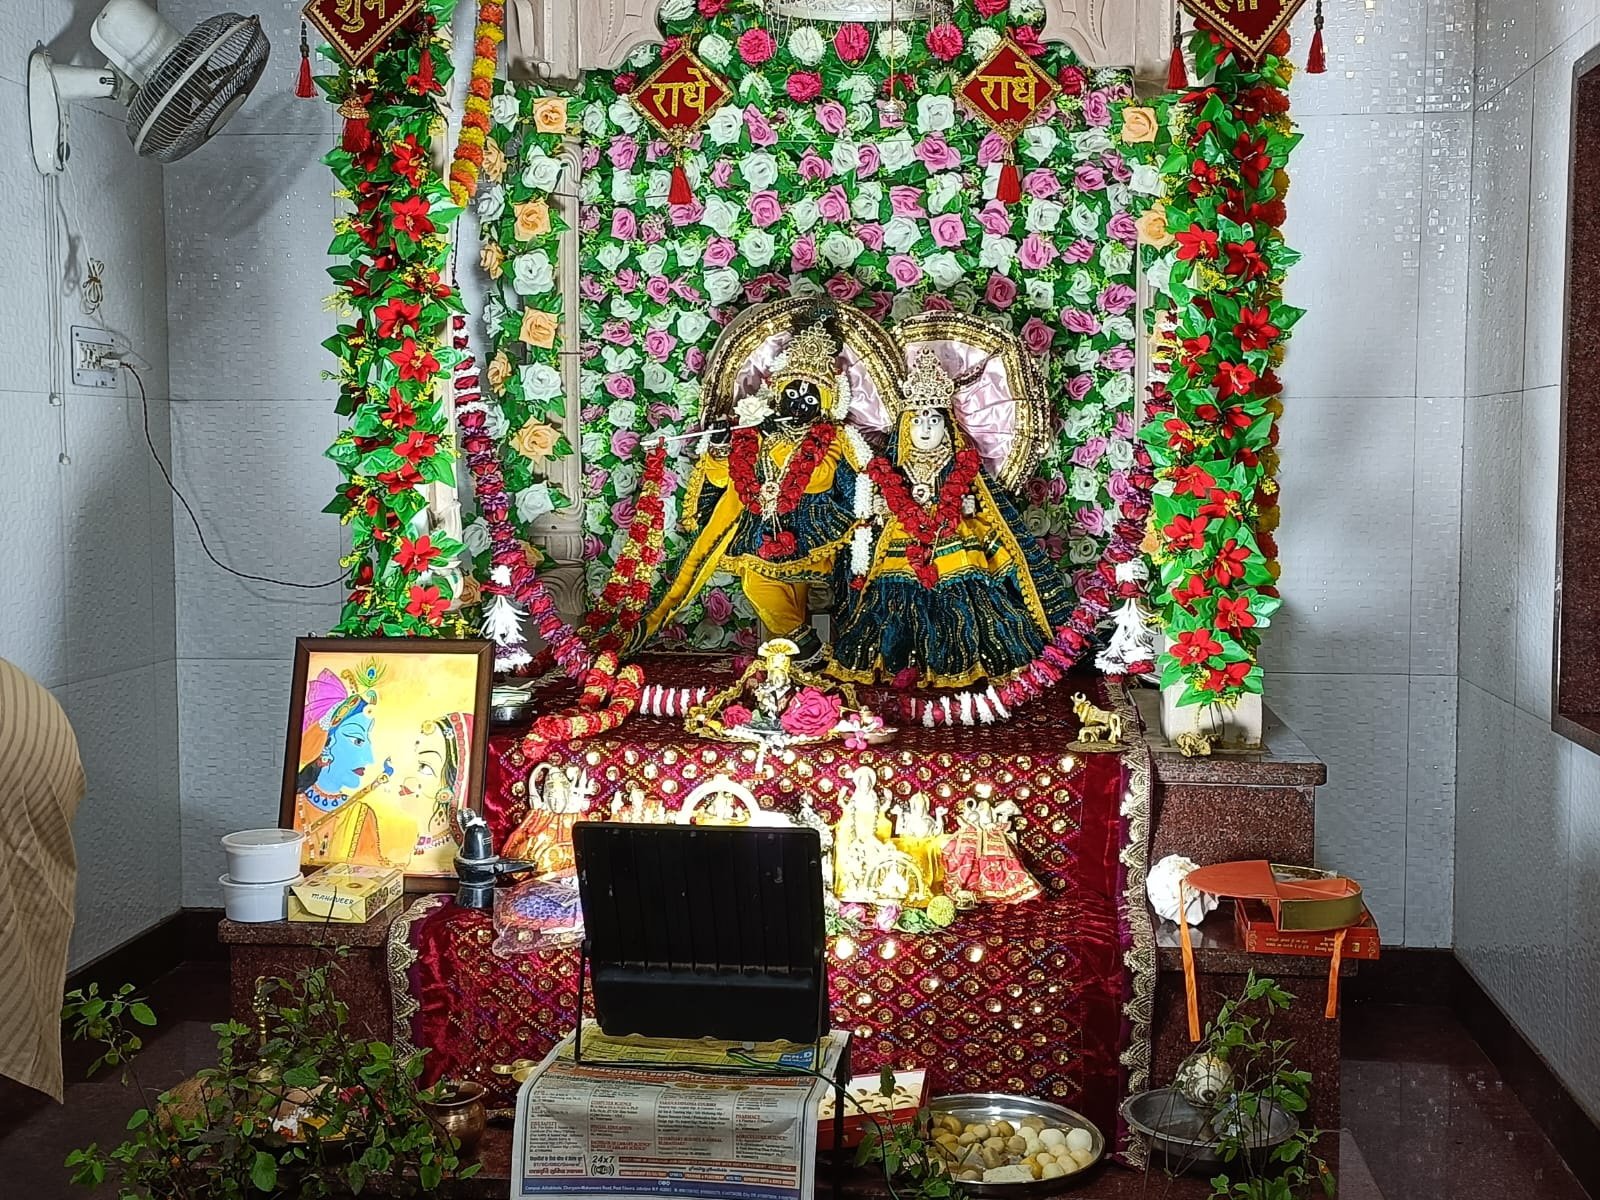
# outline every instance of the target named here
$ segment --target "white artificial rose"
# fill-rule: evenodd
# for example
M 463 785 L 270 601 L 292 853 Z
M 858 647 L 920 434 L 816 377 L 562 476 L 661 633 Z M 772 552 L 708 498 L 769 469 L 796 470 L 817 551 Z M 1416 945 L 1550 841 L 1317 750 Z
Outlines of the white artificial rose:
M 981 62 L 989 57 L 1001 40 L 1001 34 L 992 27 L 982 26 L 972 31 L 967 37 L 967 48 L 977 61 Z
M 907 169 L 915 160 L 914 147 L 910 134 L 903 129 L 894 135 L 880 142 L 879 147 L 882 167 L 886 172 L 893 173 Z
M 630 53 L 627 61 L 629 66 L 639 70 L 655 65 L 658 58 L 658 52 L 652 44 L 647 42 L 639 45 Z
M 616 170 L 611 177 L 611 200 L 621 206 L 631 207 L 638 198 L 639 180 L 635 174 L 629 171 Z
M 604 558 L 596 558 L 588 561 L 583 567 L 587 595 L 597 595 L 608 581 L 611 569 Z M 609 513 L 608 507 L 602 502 L 595 501 L 586 506 L 586 530 L 597 534 L 605 532 Z
M 829 155 L 830 164 L 838 175 L 847 175 L 856 172 L 859 167 L 859 148 L 853 140 L 847 137 L 840 137 L 834 142 Z
M 693 345 L 698 344 L 710 326 L 710 318 L 704 312 L 697 310 L 684 310 L 677 318 L 676 326 L 679 336 L 686 344 Z
M 614 374 L 626 374 L 631 372 L 641 359 L 640 351 L 630 347 L 605 346 L 602 350 L 601 356 L 607 372 Z
M 731 638 L 732 632 L 726 625 L 716 623 L 706 617 L 695 625 L 690 635 L 690 640 L 697 650 L 715 650 L 723 648 Z
M 1181 914 L 1188 925 L 1197 926 L 1221 903 L 1217 897 L 1193 888 L 1182 889 L 1184 899 L 1180 899 L 1180 883 L 1198 866 L 1191 859 L 1177 855 L 1168 855 L 1151 868 L 1146 878 L 1146 891 L 1152 907 L 1161 920 L 1176 924 Z
M 1028 303 L 1032 308 L 1043 311 L 1054 310 L 1056 306 L 1055 285 L 1053 281 L 1035 276 L 1030 276 L 1026 283 L 1025 288 Z
M 644 391 L 656 394 L 664 393 L 670 391 L 676 382 L 676 377 L 662 364 L 653 360 L 648 360 L 642 365 Z
M 876 221 L 880 215 L 883 199 L 883 185 L 875 181 L 861 184 L 852 202 L 852 215 L 861 221 Z
M 959 172 L 950 171 L 937 174 L 929 180 L 927 196 L 928 209 L 931 215 L 939 215 L 959 206 L 964 207 L 963 202 L 965 184 Z
M 1065 212 L 1064 206 L 1054 201 L 1045 199 L 1034 199 L 1027 209 L 1025 215 L 1025 226 L 1029 231 L 1052 232 L 1057 229 Z
M 1033 162 L 1041 163 L 1050 158 L 1059 144 L 1060 137 L 1053 125 L 1031 125 L 1024 132 L 1022 154 Z
M 1128 274 L 1132 270 L 1134 254 L 1133 250 L 1121 242 L 1108 242 L 1102 247 L 1099 258 L 1103 269 L 1108 275 L 1117 276 Z
M 887 60 L 896 61 L 904 59 L 910 50 L 910 37 L 904 30 L 891 26 L 890 28 L 882 30 L 877 38 L 876 49 L 879 55 Z
M 735 105 L 724 105 L 717 110 L 706 126 L 707 134 L 713 143 L 724 146 L 737 142 L 744 127 L 743 112 Z
M 1112 470 L 1127 470 L 1132 467 L 1134 460 L 1134 451 L 1131 443 L 1121 438 L 1114 438 L 1107 444 L 1106 460 Z
M 850 104 L 859 105 L 869 103 L 877 95 L 878 83 L 871 77 L 860 72 L 847 77 L 838 84 L 838 92 L 841 99 Z
M 1126 315 L 1106 317 L 1102 323 L 1103 331 L 1121 341 L 1130 341 L 1135 337 L 1136 327 L 1133 319 Z
M 1126 210 L 1130 206 L 1131 190 L 1127 184 L 1117 183 L 1110 183 L 1106 189 L 1107 199 L 1113 210 L 1118 211 Z
M 640 254 L 638 260 L 639 268 L 647 278 L 652 278 L 662 275 L 665 269 L 667 254 L 666 248 L 658 243 L 649 247 Z M 615 266 L 609 263 L 604 263 L 611 270 L 616 270 Z
M 607 423 L 614 428 L 631 428 L 638 419 L 639 407 L 637 401 L 625 399 L 617 399 L 608 406 L 607 413 Z
M 631 324 L 636 322 L 642 317 L 642 310 L 639 304 L 625 296 L 619 294 L 611 300 L 610 311 L 613 317 Z
M 530 400 L 541 401 L 552 399 L 562 394 L 563 386 L 561 373 L 547 363 L 535 363 L 522 366 L 518 371 L 525 396 Z
M 688 19 L 696 10 L 695 0 L 663 0 L 659 8 L 658 14 L 661 19 L 667 21 L 679 21 Z
M 1070 298 L 1079 305 L 1085 305 L 1098 292 L 1097 283 L 1093 275 L 1088 271 L 1080 267 L 1074 270 L 1069 280 L 1068 293 Z
M 657 170 L 647 173 L 644 200 L 650 206 L 665 204 L 671 188 L 671 173 L 666 170 Z M 685 169 L 687 175 L 693 184 L 694 176 L 686 164 Z
M 485 414 L 485 431 L 490 438 L 495 441 L 502 441 L 510 434 L 509 421 L 503 410 L 496 408 Z
M 751 267 L 758 269 L 764 268 L 770 264 L 775 254 L 776 242 L 771 234 L 762 229 L 751 229 L 739 238 L 738 244 L 740 252 Z
M 1070 561 L 1074 564 L 1087 564 L 1096 561 L 1100 555 L 1098 543 L 1091 537 L 1081 537 L 1072 540 L 1069 544 L 1068 551 Z
M 621 243 L 608 241 L 601 244 L 596 256 L 601 265 L 609 271 L 615 271 L 627 260 L 629 252 L 627 246 Z
M 541 250 L 522 255 L 513 261 L 513 289 L 522 296 L 540 295 L 553 290 L 555 281 L 551 262 L 547 253 Z
M 1076 442 L 1086 440 L 1096 429 L 1100 420 L 1100 409 L 1096 405 L 1089 404 L 1071 408 L 1063 425 L 1063 434 L 1066 439 Z
M 827 44 L 821 33 L 814 26 L 802 26 L 794 30 L 789 37 L 787 43 L 790 54 L 802 64 L 808 66 L 814 66 L 820 63 L 826 51 Z
M 979 260 L 980 265 L 1002 273 L 1007 272 L 1015 260 L 1018 249 L 1018 244 L 1015 239 L 985 233 L 982 238 Z
M 941 132 L 953 128 L 955 121 L 954 101 L 950 96 L 926 94 L 919 98 L 917 105 L 917 127 L 921 133 Z
M 1100 476 L 1094 469 L 1076 466 L 1072 472 L 1069 484 L 1069 494 L 1073 499 L 1081 501 L 1091 501 L 1098 498 L 1101 488 Z
M 705 200 L 704 210 L 700 223 L 710 228 L 721 237 L 730 237 L 738 221 L 741 211 L 738 206 L 719 195 L 712 195 Z
M 599 396 L 603 383 L 603 376 L 597 371 L 585 370 L 580 373 L 579 397 L 586 402 L 592 401 Z M 585 449 L 584 454 L 586 458 L 592 458 L 593 454 Z
M 1093 239 L 1098 237 L 1101 231 L 1102 220 L 1101 213 L 1096 209 L 1080 203 L 1074 205 L 1069 218 L 1073 230 L 1080 236 Z
M 1099 352 L 1090 340 L 1084 339 L 1077 346 L 1073 353 L 1073 360 L 1079 369 L 1085 371 L 1092 371 L 1098 364 Z
M 580 441 L 580 452 L 584 460 L 593 462 L 598 460 L 605 451 L 607 444 L 606 436 L 598 431 L 587 431 L 582 434 Z M 595 374 L 594 379 L 598 383 L 599 377 Z
M 509 311 L 507 305 L 496 298 L 491 298 L 485 302 L 483 317 L 485 327 L 492 330 L 499 329 L 506 319 Z M 508 291 L 513 303 L 517 302 L 515 288 L 511 287 Z
M 820 216 L 816 200 L 811 197 L 799 197 L 788 206 L 788 215 L 799 233 L 803 234 L 810 231 L 818 223 Z
M 870 104 L 857 103 L 849 106 L 847 124 L 848 128 L 854 131 L 864 130 L 872 124 L 877 114 L 874 106 Z
M 486 552 L 492 546 L 492 535 L 484 517 L 478 516 L 463 529 L 462 540 L 469 552 L 475 556 Z
M 709 64 L 720 69 L 726 67 L 731 60 L 733 48 L 729 40 L 716 33 L 709 33 L 698 43 L 698 54 Z M 735 107 L 730 110 L 737 114 L 739 110 Z
M 1011 0 L 1009 9 L 1011 21 L 1016 24 L 1034 24 L 1043 16 L 1044 10 L 1041 0 Z
M 851 266 L 865 250 L 865 245 L 860 239 L 841 230 L 836 230 L 829 233 L 822 241 L 819 247 L 820 256 L 831 265 L 842 268 Z
M 579 185 L 579 198 L 583 203 L 590 204 L 598 202 L 603 195 L 601 178 L 598 174 L 593 173 L 583 177 Z
M 918 223 L 907 217 L 895 216 L 884 227 L 884 242 L 889 249 L 897 253 L 904 253 L 916 245 L 922 235 L 923 229 Z
M 590 138 L 598 139 L 606 135 L 608 128 L 607 115 L 605 107 L 598 104 L 586 104 L 582 110 L 581 123 L 584 131 Z
M 1105 129 L 1098 127 L 1091 127 L 1070 135 L 1077 157 L 1081 158 L 1111 150 L 1113 143 L 1109 134 Z
M 637 490 L 640 470 L 633 463 L 624 461 L 618 463 L 610 469 L 608 480 L 617 498 L 631 497 Z
M 515 501 L 518 517 L 524 523 L 530 523 L 554 511 L 554 504 L 548 483 L 540 482 L 516 494 Z
M 505 206 L 505 194 L 503 186 L 495 184 L 481 191 L 477 201 L 477 212 L 481 220 L 488 222 L 496 221 L 503 215 Z
M 753 101 L 762 106 L 771 99 L 773 92 L 772 84 L 759 72 L 753 71 L 745 75 L 740 83 L 739 88 L 741 98 L 747 102 Z
M 792 274 L 789 276 L 790 296 L 805 298 L 822 293 L 822 285 L 815 278 L 805 275 Z
M 1167 255 L 1157 259 L 1147 270 L 1145 276 L 1154 292 L 1158 294 L 1170 294 L 1171 288 L 1171 274 L 1176 262 L 1175 256 Z
M 701 402 L 702 384 L 696 379 L 689 380 L 681 380 L 675 385 L 673 395 L 675 403 L 681 408 L 687 411 L 695 408 Z M 688 471 L 684 470 L 677 473 L 680 479 L 687 478 Z
M 941 290 L 946 290 L 955 286 L 964 277 L 964 269 L 956 255 L 948 251 L 932 254 L 921 263 L 924 270 L 934 285 Z
M 607 114 L 611 122 L 622 132 L 631 135 L 639 129 L 642 118 L 632 103 L 625 97 L 619 97 L 607 108 Z
M 740 294 L 742 287 L 742 281 L 737 271 L 730 267 L 718 269 L 706 272 L 703 278 L 708 298 L 713 305 L 721 305 L 730 301 Z
M 507 127 L 512 127 L 516 122 L 519 112 L 519 103 L 517 98 L 514 94 L 503 92 L 494 96 L 491 102 L 491 113 L 494 123 Z
M 1131 401 L 1134 393 L 1134 381 L 1132 375 L 1125 372 L 1117 372 L 1100 385 L 1099 391 L 1103 402 L 1112 407 L 1119 407 Z
M 923 300 L 915 291 L 901 291 L 896 294 L 892 302 L 891 315 L 895 321 L 900 321 L 923 310 Z
M 768 152 L 754 152 L 744 157 L 738 168 L 739 173 L 752 191 L 761 191 L 772 187 L 778 176 L 778 166 L 776 158 Z
M 684 268 L 695 266 L 700 262 L 703 255 L 704 246 L 701 242 L 692 240 L 685 240 L 677 242 L 674 249 L 678 265 Z

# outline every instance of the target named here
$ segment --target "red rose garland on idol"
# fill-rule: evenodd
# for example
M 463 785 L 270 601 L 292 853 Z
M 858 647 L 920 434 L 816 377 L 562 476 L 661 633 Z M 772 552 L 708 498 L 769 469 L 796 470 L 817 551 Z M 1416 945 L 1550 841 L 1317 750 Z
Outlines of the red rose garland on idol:
M 905 552 L 908 563 L 924 587 L 933 588 L 940 578 L 931 557 L 934 546 L 955 531 L 961 519 L 963 502 L 980 470 L 978 451 L 969 446 L 956 453 L 953 469 L 942 486 L 934 504 L 927 510 L 913 498 L 901 473 L 882 456 L 874 457 L 868 464 L 867 473 L 882 495 L 890 511 L 898 520 L 910 539 Z

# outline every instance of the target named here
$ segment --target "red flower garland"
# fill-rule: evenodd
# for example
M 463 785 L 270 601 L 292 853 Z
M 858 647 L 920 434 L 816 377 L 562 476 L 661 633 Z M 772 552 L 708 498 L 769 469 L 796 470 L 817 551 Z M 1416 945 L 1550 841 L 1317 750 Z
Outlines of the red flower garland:
M 813 426 L 786 464 L 775 507 L 776 516 L 786 515 L 798 507 L 816 471 L 832 447 L 838 432 L 834 424 L 820 423 Z M 746 511 L 762 513 L 761 485 L 756 476 L 756 466 L 760 456 L 760 435 L 755 428 L 746 427 L 734 430 L 729 463 L 730 481 Z
M 911 540 L 906 549 L 906 558 L 920 582 L 929 589 L 938 583 L 938 573 L 932 561 L 932 551 L 936 544 L 954 531 L 961 519 L 963 502 L 980 470 L 978 451 L 969 446 L 956 453 L 954 467 L 942 486 L 934 504 L 925 509 L 914 500 L 900 471 L 881 456 L 875 456 L 867 465 L 867 474 L 880 491 L 891 513 L 896 517 Z
M 649 453 L 635 501 L 635 513 L 629 527 L 627 540 L 608 581 L 601 592 L 598 606 L 587 615 L 586 624 L 589 636 L 600 635 L 596 643 L 602 650 L 619 651 L 645 616 L 655 580 L 664 561 L 665 504 L 661 494 L 665 479 L 667 452 L 664 444 L 658 444 Z

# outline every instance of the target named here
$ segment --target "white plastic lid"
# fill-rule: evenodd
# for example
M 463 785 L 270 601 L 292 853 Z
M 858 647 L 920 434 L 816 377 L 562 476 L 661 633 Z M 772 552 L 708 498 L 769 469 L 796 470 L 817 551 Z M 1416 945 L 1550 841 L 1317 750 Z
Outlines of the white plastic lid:
M 235 832 L 221 837 L 221 843 L 225 849 L 244 852 L 277 848 L 293 843 L 303 842 L 305 836 L 303 831 L 275 828 L 266 828 Z

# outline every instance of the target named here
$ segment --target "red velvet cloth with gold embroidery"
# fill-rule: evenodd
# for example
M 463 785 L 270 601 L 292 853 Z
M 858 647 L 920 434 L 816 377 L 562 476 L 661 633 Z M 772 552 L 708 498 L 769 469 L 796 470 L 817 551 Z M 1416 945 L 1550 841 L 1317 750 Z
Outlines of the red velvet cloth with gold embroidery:
M 1141 743 L 1120 754 L 1072 753 L 1077 725 L 1068 700 L 1075 690 L 1105 697 L 1100 680 L 1068 680 L 1002 727 L 903 729 L 892 742 L 857 752 L 830 743 L 773 755 L 769 777 L 755 778 L 753 749 L 690 738 L 676 720 L 635 718 L 611 734 L 554 749 L 552 765 L 584 766 L 599 784 L 596 815 L 634 784 L 674 808 L 694 785 L 720 771 L 748 784 L 768 809 L 794 811 L 805 796 L 832 821 L 849 771 L 864 763 L 877 769 L 882 790 L 901 800 L 919 791 L 953 812 L 978 784 L 989 784 L 994 800 L 1012 799 L 1024 813 L 1017 835 L 1022 859 L 1045 889 L 1040 900 L 965 911 L 948 931 L 923 937 L 875 930 L 829 944 L 833 1024 L 855 1030 L 853 1066 L 858 1073 L 886 1065 L 928 1068 L 933 1093 L 996 1091 L 1041 1096 L 1076 1108 L 1123 1143 L 1117 1106 L 1124 1095 L 1147 1086 L 1155 949 L 1142 892 L 1148 838 L 1149 759 Z M 396 923 L 391 946 L 397 1039 L 429 1050 L 425 1079 L 474 1078 L 505 1103 L 515 1088 L 488 1070 L 492 1064 L 543 1056 L 575 1022 L 577 949 L 548 947 L 513 957 L 494 956 L 492 919 L 438 896 Z M 498 845 L 526 815 L 528 766 L 514 735 L 492 736 L 484 810 Z M 1132 707 L 1118 693 L 1100 703 L 1123 709 L 1129 730 L 1138 728 Z M 650 667 L 650 682 L 672 682 L 658 662 Z M 704 668 L 683 681 L 708 682 Z M 570 699 L 557 688 L 552 704 Z

